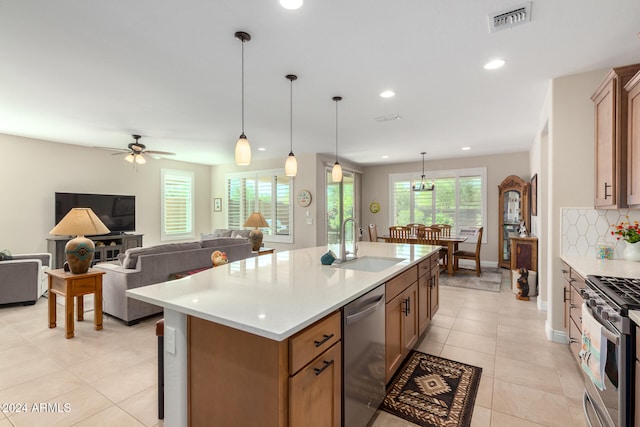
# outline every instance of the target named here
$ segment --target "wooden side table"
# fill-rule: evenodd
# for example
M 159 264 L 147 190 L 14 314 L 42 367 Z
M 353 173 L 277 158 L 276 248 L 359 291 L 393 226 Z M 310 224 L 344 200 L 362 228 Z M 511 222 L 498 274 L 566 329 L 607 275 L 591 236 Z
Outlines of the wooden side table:
M 65 298 L 65 330 L 67 339 L 74 337 L 74 321 L 73 317 L 74 305 L 74 297 L 76 298 L 77 306 L 77 320 L 81 322 L 84 318 L 84 306 L 83 295 L 94 293 L 94 325 L 95 330 L 102 330 L 103 326 L 102 299 L 102 276 L 106 273 L 103 271 L 91 269 L 85 274 L 73 274 L 62 269 L 46 271 L 48 275 L 48 300 L 49 328 L 55 328 L 57 315 L 56 310 L 56 304 L 57 294 Z
M 259 256 L 263 255 L 272 254 L 275 252 L 275 248 L 262 247 L 257 251 L 252 251 L 252 252 L 255 256 Z

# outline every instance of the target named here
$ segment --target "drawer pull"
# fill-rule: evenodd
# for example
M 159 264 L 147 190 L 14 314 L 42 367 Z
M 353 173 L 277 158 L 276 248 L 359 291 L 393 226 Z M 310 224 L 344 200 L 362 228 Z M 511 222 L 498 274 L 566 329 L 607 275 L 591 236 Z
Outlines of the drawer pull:
M 564 269 L 560 270 L 563 271 L 561 272 L 565 274 L 568 273 L 568 271 Z
M 329 335 L 325 334 L 323 335 L 323 339 L 319 341 L 314 341 L 316 347 L 319 347 L 325 343 L 329 340 L 334 337 L 334 334 L 332 333 Z
M 318 376 L 330 366 L 334 363 L 334 362 L 333 358 L 331 361 L 323 361 L 323 365 L 324 364 L 321 368 L 314 368 L 315 375 Z
M 570 338 L 570 344 L 577 343 L 580 341 L 574 338 Z
M 578 306 L 574 304 L 570 304 L 570 308 L 573 309 L 578 308 Z

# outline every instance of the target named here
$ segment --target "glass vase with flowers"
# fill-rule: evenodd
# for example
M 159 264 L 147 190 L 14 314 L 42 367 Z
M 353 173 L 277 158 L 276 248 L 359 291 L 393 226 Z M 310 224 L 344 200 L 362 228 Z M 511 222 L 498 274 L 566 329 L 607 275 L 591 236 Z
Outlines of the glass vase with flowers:
M 614 229 L 611 233 L 618 240 L 622 239 L 626 242 L 626 246 L 623 252 L 623 257 L 625 260 L 640 262 L 640 226 L 638 221 L 630 222 L 627 215 L 627 221 L 620 222 L 618 225 L 613 225 Z

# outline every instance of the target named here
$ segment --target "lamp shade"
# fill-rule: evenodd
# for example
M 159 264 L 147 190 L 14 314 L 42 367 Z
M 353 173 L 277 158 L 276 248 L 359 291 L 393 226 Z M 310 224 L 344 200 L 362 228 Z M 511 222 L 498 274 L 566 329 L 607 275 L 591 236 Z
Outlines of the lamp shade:
M 65 236 L 72 235 L 99 235 L 111 232 L 90 208 L 72 208 L 63 218 L 49 233 L 53 235 L 61 235 Z
M 332 172 L 332 178 L 333 182 L 338 182 L 342 181 L 343 174 L 342 173 L 342 169 L 339 163 L 337 162 L 333 165 Z
M 251 149 L 250 144 L 248 140 L 243 133 L 239 138 L 236 144 L 235 151 L 235 156 L 236 164 L 240 166 L 246 166 L 250 164 L 251 160 Z
M 297 174 L 297 161 L 293 153 L 294 152 L 290 152 L 286 160 L 285 165 L 285 174 L 286 176 L 295 177 Z
M 257 227 L 269 227 L 269 225 L 266 221 L 261 213 L 257 212 L 253 212 L 246 221 L 243 226 L 248 227 L 256 227 L 249 233 L 249 239 L 252 247 L 252 251 L 259 251 L 260 247 L 262 246 L 263 234 L 261 230 Z
M 63 218 L 50 232 L 50 234 L 67 236 L 68 235 L 77 235 L 77 237 L 68 241 L 65 247 L 65 251 L 69 268 L 73 274 L 83 274 L 87 272 L 91 264 L 95 249 L 95 245 L 93 241 L 83 236 L 86 235 L 99 235 L 111 232 L 90 208 L 72 208 Z
M 266 221 L 262 214 L 259 212 L 253 212 L 246 221 L 243 226 L 246 227 L 269 227 L 269 225 Z

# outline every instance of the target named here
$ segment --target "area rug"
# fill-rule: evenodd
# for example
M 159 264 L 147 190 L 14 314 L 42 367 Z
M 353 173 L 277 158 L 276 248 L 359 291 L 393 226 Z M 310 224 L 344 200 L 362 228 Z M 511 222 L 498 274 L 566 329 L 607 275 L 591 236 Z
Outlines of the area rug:
M 404 364 L 392 380 L 385 399 L 380 409 L 390 413 L 412 423 L 426 427 L 461 427 L 470 425 L 481 374 L 483 368 L 473 366 L 412 350 Z
M 475 289 L 496 292 L 500 292 L 501 284 L 503 279 L 502 272 L 498 269 L 483 269 L 481 276 L 478 278 L 475 274 L 475 270 L 470 273 L 462 273 L 458 272 L 455 276 L 450 276 L 443 272 L 440 276 L 439 284 L 445 286 L 459 287 L 471 289 Z

